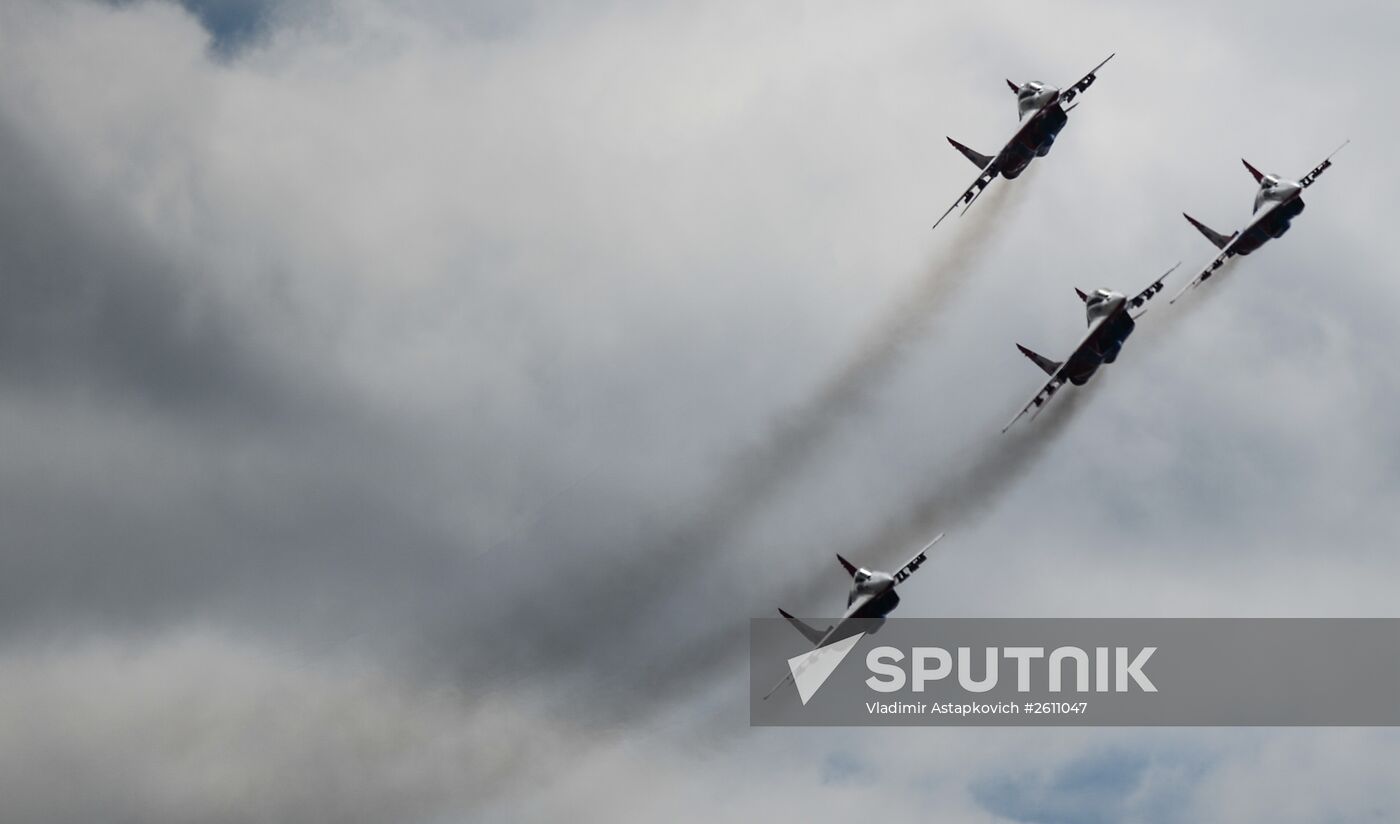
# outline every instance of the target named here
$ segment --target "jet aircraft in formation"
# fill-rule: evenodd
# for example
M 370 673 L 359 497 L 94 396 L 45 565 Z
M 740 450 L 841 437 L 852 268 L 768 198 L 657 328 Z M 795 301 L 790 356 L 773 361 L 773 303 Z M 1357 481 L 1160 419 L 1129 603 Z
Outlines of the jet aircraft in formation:
M 812 627 L 780 608 L 779 613 L 813 644 L 813 649 L 819 649 L 861 632 L 877 632 L 887 615 L 896 608 L 900 600 L 895 588 L 916 571 L 927 559 L 927 552 L 944 537 L 941 532 L 912 558 L 892 574 L 856 566 L 838 554 L 836 558 L 852 579 L 845 613 L 836 623 L 822 630 Z M 797 675 L 794 671 L 773 687 L 765 697 L 767 698 Z
M 1066 381 L 1078 386 L 1087 382 L 1103 364 L 1111 364 L 1116 360 L 1124 343 L 1134 330 L 1136 319 L 1147 310 L 1133 314 L 1164 288 L 1164 279 L 1181 264 L 1177 263 L 1145 289 L 1131 298 L 1106 288 L 1097 289 L 1091 294 L 1075 290 L 1084 303 L 1088 326 L 1087 334 L 1063 361 L 1051 360 L 1018 343 L 1017 348 L 1049 376 L 1049 381 L 1003 429 L 1003 433 L 1034 408 L 1036 414 Z
M 1047 358 L 1018 343 L 1017 348 L 1050 377 L 1046 384 L 1003 429 L 1003 433 L 1033 409 L 1032 419 L 1065 383 L 1084 385 L 1104 364 L 1113 364 L 1144 311 L 1143 306 L 1163 290 L 1165 278 L 1178 267 L 1179 262 L 1133 297 L 1103 287 L 1091 293 L 1075 290 L 1084 304 L 1089 331 L 1062 362 Z M 1034 158 L 1047 155 L 1077 99 L 1095 81 L 1097 72 L 1112 58 L 1113 54 L 1064 91 L 1037 81 L 1008 85 L 1017 97 L 1020 126 L 996 155 L 983 155 L 949 137 L 949 143 L 979 168 L 978 177 L 934 224 L 935 229 L 961 203 L 964 213 L 998 175 L 1011 180 L 1020 175 Z M 1281 237 L 1305 207 L 1301 194 L 1332 165 L 1331 160 L 1349 140 L 1297 181 L 1263 173 L 1245 160 L 1243 164 L 1259 185 L 1252 219 L 1241 229 L 1225 236 L 1184 213 L 1185 218 L 1220 250 L 1218 254 L 1169 302 L 1173 302 L 1211 277 L 1231 256 L 1251 254 L 1270 239 Z M 838 554 L 837 559 L 853 580 L 845 613 L 836 623 L 820 631 L 779 608 L 779 613 L 819 650 L 862 632 L 875 632 L 900 601 L 895 589 L 926 561 L 928 550 L 943 537 L 942 533 L 893 574 L 857 567 Z M 795 670 L 771 689 L 765 699 L 798 675 Z
M 1245 159 L 1241 161 L 1260 186 L 1255 198 L 1253 216 L 1245 227 L 1228 236 L 1213 230 L 1184 212 L 1184 217 L 1220 250 L 1210 263 L 1169 302 L 1174 303 L 1188 291 L 1195 288 L 1208 279 L 1232 256 L 1250 254 L 1269 240 L 1280 237 L 1290 229 L 1292 220 L 1304 210 L 1305 204 L 1301 196 L 1302 191 L 1312 185 L 1331 165 L 1331 158 L 1350 142 L 1346 141 L 1312 170 L 1297 181 L 1284 179 L 1277 175 L 1262 173 Z
M 1057 136 L 1068 121 L 1067 113 L 1079 104 L 1074 100 L 1095 81 L 1097 72 L 1113 58 L 1112 54 L 1068 89 L 1061 90 L 1039 81 L 1029 81 L 1019 85 L 1008 79 L 1006 83 L 1017 97 L 1019 127 L 996 155 L 983 155 L 949 137 L 949 143 L 980 169 L 978 177 L 933 225 L 934 229 L 960 204 L 964 204 L 963 214 L 999 174 L 1009 180 L 1018 177 L 1035 157 L 1044 157 L 1051 149 Z

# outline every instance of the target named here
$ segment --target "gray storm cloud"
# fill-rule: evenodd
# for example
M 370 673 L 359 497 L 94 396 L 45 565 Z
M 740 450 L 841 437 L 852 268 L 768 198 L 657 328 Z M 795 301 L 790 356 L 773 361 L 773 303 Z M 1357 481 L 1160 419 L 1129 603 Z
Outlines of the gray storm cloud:
M 0 177 L 7 196 L 0 200 L 0 293 L 0 368 L 11 382 L 41 386 L 83 380 L 143 393 L 148 403 L 209 415 L 267 400 L 283 391 L 274 372 L 245 342 L 235 316 L 207 303 L 199 291 L 183 283 L 176 264 L 150 250 L 150 241 L 128 215 L 106 210 L 80 191 L 60 187 L 52 164 L 15 125 L 15 112 L 0 112 Z

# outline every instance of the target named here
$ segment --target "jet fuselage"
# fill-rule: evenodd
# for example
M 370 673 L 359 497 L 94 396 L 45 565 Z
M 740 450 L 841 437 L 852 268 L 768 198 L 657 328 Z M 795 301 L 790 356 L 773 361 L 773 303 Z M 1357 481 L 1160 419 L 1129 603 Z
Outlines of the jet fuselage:
M 1261 208 L 1267 205 L 1269 209 L 1245 229 L 1235 245 L 1234 254 L 1247 255 L 1256 250 L 1269 240 L 1280 237 L 1288 231 L 1294 218 L 1304 211 L 1305 204 L 1301 197 L 1302 186 L 1296 182 L 1283 180 L 1269 174 L 1260 180 L 1261 187 L 1256 196 L 1254 211 L 1258 213 Z
M 1100 288 L 1086 298 L 1086 316 L 1092 331 L 1086 343 L 1069 358 L 1064 367 L 1064 374 L 1071 383 L 1077 386 L 1086 383 L 1104 363 L 1111 364 L 1116 360 L 1124 343 L 1135 329 L 1135 322 L 1128 311 L 1126 297 L 1120 293 Z
M 1048 154 L 1057 136 L 1067 123 L 1068 117 L 1059 102 L 1060 90 L 1037 81 L 1031 81 L 1019 87 L 1017 91 L 1019 115 L 1023 117 L 1029 112 L 1033 112 L 1031 121 L 1003 151 L 1001 158 L 1001 174 L 1008 179 L 1014 179 L 1025 170 L 1033 159 Z
M 899 598 L 895 589 L 895 578 L 887 573 L 860 569 L 855 573 L 851 590 L 848 596 L 848 606 L 860 595 L 875 593 L 874 597 L 854 614 L 853 618 L 879 621 L 871 631 L 875 631 L 883 622 L 886 616 L 898 606 Z

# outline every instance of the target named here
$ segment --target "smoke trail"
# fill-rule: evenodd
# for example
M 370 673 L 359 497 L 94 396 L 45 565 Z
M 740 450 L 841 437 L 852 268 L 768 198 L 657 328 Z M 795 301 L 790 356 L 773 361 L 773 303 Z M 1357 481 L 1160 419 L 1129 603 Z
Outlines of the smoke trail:
M 1000 186 L 986 196 L 982 208 L 966 221 L 966 230 L 955 238 L 946 253 L 930 265 L 911 291 L 895 304 L 844 364 L 802 405 L 782 417 L 761 442 L 738 458 L 731 470 L 721 474 L 717 499 L 699 517 L 720 520 L 734 531 L 765 505 L 770 496 L 827 442 L 840 425 L 860 413 L 862 401 L 892 373 L 900 362 L 905 347 L 917 340 L 967 283 L 976 258 L 982 253 L 1012 200 L 1010 193 L 1025 187 Z
M 844 364 L 804 404 L 782 416 L 759 444 L 738 457 L 730 471 L 721 474 L 712 504 L 700 509 L 700 520 L 722 522 L 731 535 L 743 526 L 749 517 L 764 508 L 770 498 L 845 423 L 861 413 L 863 400 L 892 374 L 901 361 L 905 348 L 924 335 L 930 323 L 950 307 L 959 290 L 967 284 L 977 259 L 1030 187 L 1041 168 L 1033 164 L 1015 185 L 1004 182 L 980 199 L 984 202 L 959 223 L 947 228 L 959 230 L 945 253 L 933 261 L 907 295 L 896 301 Z
M 644 669 L 629 671 L 627 679 L 646 688 L 630 694 L 625 704 L 632 724 L 656 718 L 668 708 L 696 702 L 701 696 L 710 695 L 697 716 L 687 721 L 691 738 L 699 746 L 716 747 L 733 736 L 747 733 L 747 681 L 737 678 L 748 656 L 748 619 L 755 614 L 770 614 L 774 603 L 827 616 L 840 606 L 846 580 L 833 563 L 832 551 L 884 568 L 903 561 L 938 532 L 973 523 L 985 515 L 1024 477 L 1057 442 L 1080 411 L 1090 405 L 1105 377 L 1100 374 L 1089 384 L 1064 391 L 1034 422 L 1023 421 L 1009 433 L 987 432 L 949 475 L 945 469 L 926 496 L 918 498 L 869 538 L 854 547 L 823 547 L 813 554 L 812 565 L 757 610 L 753 604 L 716 603 L 715 624 L 702 636 L 676 645 L 672 655 L 653 655 Z M 713 699 L 715 687 L 723 686 L 718 702 Z
M 774 604 L 822 615 L 839 606 L 844 582 L 830 556 L 834 550 L 868 565 L 886 568 L 903 561 L 939 531 L 952 531 L 945 551 L 956 551 L 957 528 L 975 523 L 991 511 L 1061 438 L 1080 411 L 1090 405 L 1110 373 L 1109 369 L 1082 387 L 1068 387 L 1033 421 L 1023 419 L 1006 435 L 990 429 L 932 474 L 927 494 L 916 497 L 869 538 L 851 547 L 823 547 L 813 552 L 812 565 L 797 572 L 781 590 L 764 597 L 764 604 L 738 603 L 732 597 L 715 601 L 714 621 L 703 634 L 677 643 L 673 652 L 654 652 L 665 647 L 650 646 L 649 660 L 629 668 L 626 678 L 647 688 L 631 694 L 626 705 L 634 721 L 693 700 L 740 670 L 746 657 L 748 618 L 756 614 L 770 614 Z M 929 314 L 936 313 L 961 283 L 954 272 L 952 281 L 932 278 L 918 284 L 923 301 L 912 300 L 895 312 L 805 409 L 811 417 L 800 417 L 794 431 L 777 431 L 770 445 L 771 454 L 759 450 L 747 458 L 789 456 L 788 472 L 798 467 L 805 447 L 819 443 L 898 360 L 899 347 L 916 335 Z M 748 691 L 739 689 L 730 699 L 708 705 L 694 732 L 711 743 L 739 730 L 734 718 L 740 717 Z M 1169 311 L 1159 311 L 1145 324 L 1153 330 L 1137 342 L 1140 346 L 1159 339 L 1193 312 L 1178 304 Z M 973 237 L 963 250 L 970 258 L 978 251 Z M 931 277 L 948 264 L 933 267 Z M 764 491 L 761 483 L 749 489 Z
M 1069 387 L 1033 422 L 1023 421 L 1008 434 L 988 433 L 987 437 L 974 439 L 974 448 L 951 473 L 940 472 L 941 480 L 932 480 L 930 493 L 916 500 L 869 539 L 854 547 L 825 547 L 812 558 L 812 566 L 775 596 L 774 604 L 830 612 L 833 593 L 841 587 L 830 552 L 835 551 L 868 565 L 885 567 L 905 560 L 936 533 L 972 523 L 992 509 L 1012 486 L 1029 472 L 1062 435 L 1081 409 L 1089 405 L 1104 377 L 1102 373 L 1084 387 Z M 689 644 L 675 660 L 660 661 L 646 682 L 668 696 L 667 701 L 683 700 L 686 690 L 698 691 L 723 672 L 738 664 L 747 650 L 748 612 L 723 619 L 707 635 Z M 752 605 L 729 605 L 735 608 L 747 608 Z M 771 606 L 760 611 L 768 615 Z
M 912 552 L 934 534 L 946 528 L 969 524 L 986 514 L 1012 486 L 1035 466 L 1041 456 L 1054 445 L 1080 410 L 1089 404 L 1106 379 L 1102 373 L 1083 387 L 1066 387 L 1034 421 L 1023 420 L 1007 434 L 991 436 L 1000 440 L 965 460 L 949 480 L 937 486 L 903 515 L 887 524 L 878 534 L 854 552 L 866 562 L 884 564 L 905 560 L 900 552 Z
M 962 224 L 946 252 L 930 265 L 908 295 L 898 301 L 847 361 L 806 402 L 787 414 L 755 445 L 740 454 L 716 480 L 713 492 L 682 524 L 663 529 L 616 566 L 588 565 L 570 571 L 572 588 L 544 599 L 526 598 L 501 606 L 501 620 L 517 637 L 510 656 L 518 666 L 533 671 L 568 668 L 611 671 L 614 684 L 640 666 L 629 650 L 644 648 L 664 632 L 668 616 L 660 609 L 685 589 L 698 598 L 707 596 L 692 580 L 697 569 L 717 558 L 739 532 L 772 500 L 842 424 L 859 415 L 862 401 L 899 365 L 904 348 L 922 334 L 929 321 L 950 304 L 1008 208 L 1028 186 L 1024 179 L 1018 186 L 996 186 Z M 609 628 L 607 642 L 592 643 L 578 631 L 581 619 L 591 626 Z M 460 640 L 462 627 L 447 630 Z
M 941 479 L 931 484 L 931 491 L 889 521 L 869 539 L 854 547 L 831 549 L 867 565 L 887 568 L 904 561 L 936 533 L 974 523 L 986 514 L 1053 447 L 1081 410 L 1091 404 L 1111 371 L 1101 372 L 1083 387 L 1066 387 L 1034 422 L 1022 419 L 1007 435 L 991 434 L 974 440 L 975 448 L 956 457 L 953 469 L 939 472 Z M 674 673 L 667 689 L 697 691 L 739 663 L 747 648 L 747 622 L 735 622 L 721 626 L 686 649 L 685 666 Z M 776 595 L 774 603 L 824 614 L 831 612 L 830 598 L 839 594 L 843 581 L 834 572 L 829 551 L 815 559 L 812 569 Z M 1199 309 L 1200 295 L 1191 295 L 1164 311 L 1155 311 L 1135 338 L 1139 348 L 1154 348 Z M 1220 293 L 1232 278 L 1215 278 L 1212 284 Z M 1228 263 L 1217 275 L 1230 272 Z M 955 551 L 955 542 L 943 551 Z M 956 542 L 956 532 L 949 539 Z

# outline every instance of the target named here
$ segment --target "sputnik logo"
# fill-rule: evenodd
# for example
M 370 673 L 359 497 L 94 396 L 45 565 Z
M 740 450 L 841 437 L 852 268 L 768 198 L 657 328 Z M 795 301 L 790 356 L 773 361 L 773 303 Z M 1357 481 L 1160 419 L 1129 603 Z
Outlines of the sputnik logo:
M 788 659 L 788 664 L 803 706 L 814 695 L 863 636 L 866 633 L 862 632 L 841 640 Z

